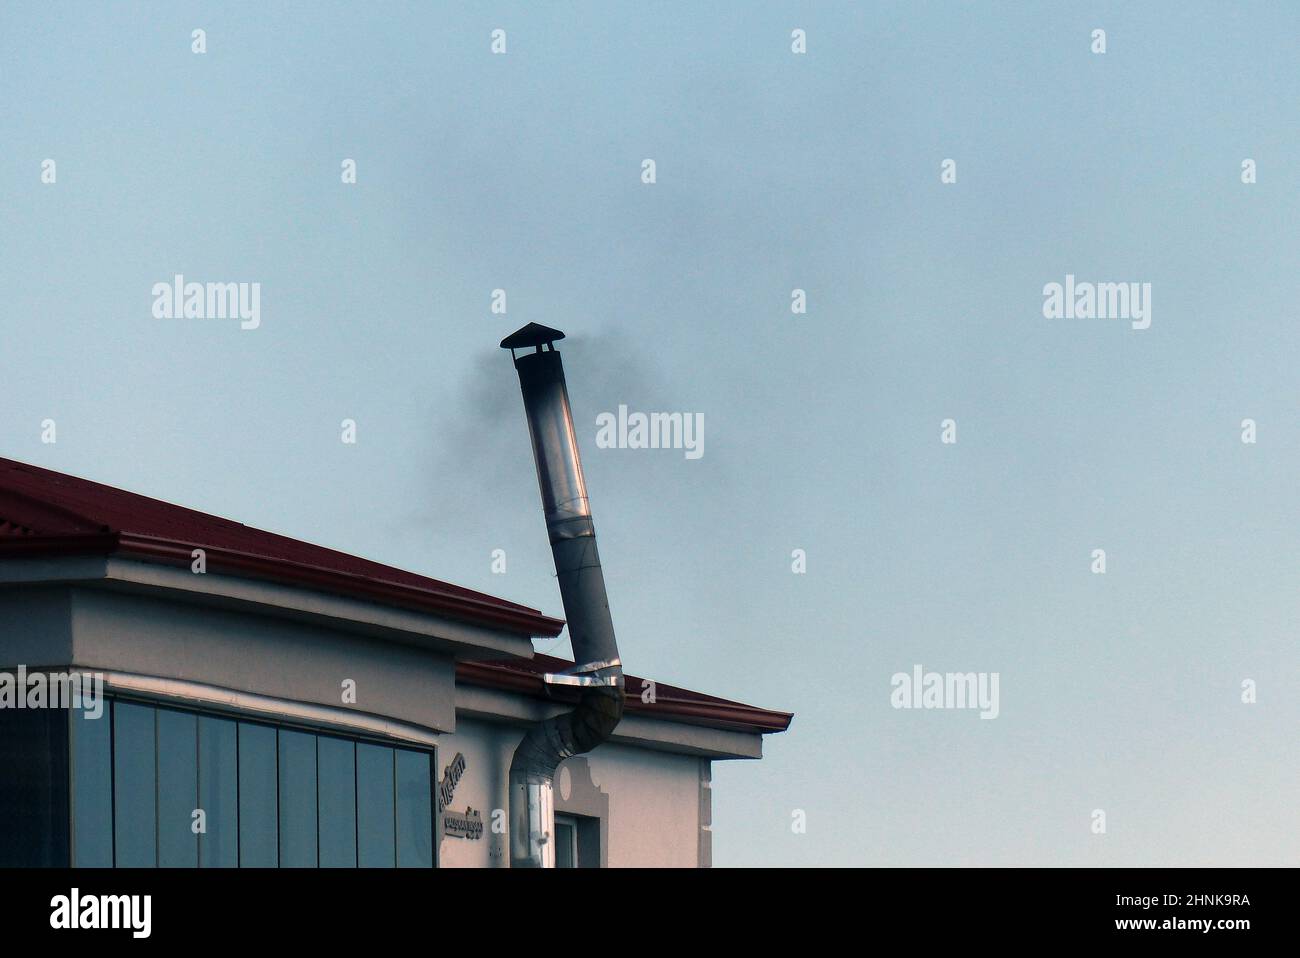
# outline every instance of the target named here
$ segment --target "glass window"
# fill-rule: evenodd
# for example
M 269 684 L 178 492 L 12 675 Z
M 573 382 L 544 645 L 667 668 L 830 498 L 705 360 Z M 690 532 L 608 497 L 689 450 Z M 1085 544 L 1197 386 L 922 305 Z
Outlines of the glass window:
M 356 745 L 353 741 L 320 735 L 317 742 L 318 774 L 319 863 L 321 867 L 357 867 L 356 764 Z
M 69 861 L 67 824 L 71 822 L 73 864 L 97 867 L 432 867 L 435 860 L 433 753 L 178 709 L 113 700 L 99 720 L 86 719 L 82 712 L 60 713 L 57 738 L 63 749 L 63 780 L 54 793 L 73 802 L 55 816 L 64 823 L 62 851 L 40 851 L 53 863 Z M 0 786 L 0 813 L 6 809 L 7 793 Z
M 70 710 L 73 758 L 73 864 L 78 867 L 113 867 L 113 813 L 112 736 L 111 707 L 105 702 L 99 718 L 90 718 L 85 710 Z
M 115 862 L 118 867 L 155 867 L 157 863 L 156 766 L 156 710 L 151 707 L 118 701 L 113 707 L 114 761 L 114 808 Z
M 277 737 L 275 728 L 241 722 L 238 726 L 239 826 L 240 867 L 278 867 Z
M 46 708 L 36 709 L 0 707 L 0 867 L 64 867 L 69 860 L 70 849 L 68 827 L 71 817 L 69 806 L 69 712 L 62 709 Z
M 317 751 L 315 735 L 281 728 L 279 732 L 279 834 L 281 867 L 314 867 L 318 866 L 317 849 Z
M 577 822 L 567 816 L 555 815 L 556 863 L 556 868 L 577 868 Z
M 198 718 L 198 752 L 199 806 L 204 812 L 206 831 L 198 836 L 199 848 L 199 863 L 201 867 L 237 867 L 239 863 L 239 827 L 237 757 L 237 722 L 205 715 Z
M 357 814 L 358 862 L 361 867 L 394 867 L 396 861 L 394 799 L 394 750 L 387 747 L 363 743 L 357 743 Z
M 161 709 L 156 712 L 157 729 L 158 863 L 160 867 L 198 867 L 198 837 L 194 830 L 194 813 L 198 806 L 198 790 L 197 717 L 192 713 Z
M 430 868 L 433 864 L 432 837 L 432 789 L 429 754 L 406 749 L 397 749 L 396 754 L 396 828 L 397 866 Z

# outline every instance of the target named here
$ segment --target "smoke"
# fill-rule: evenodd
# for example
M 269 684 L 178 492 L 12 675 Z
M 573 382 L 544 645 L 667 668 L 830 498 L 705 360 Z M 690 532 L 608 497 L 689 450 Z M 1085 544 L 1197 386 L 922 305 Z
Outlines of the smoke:
M 663 371 L 652 363 L 644 348 L 638 348 L 630 337 L 618 330 L 603 330 L 592 334 L 564 340 L 559 345 L 564 354 L 566 376 L 569 380 L 570 401 L 584 451 L 592 445 L 591 437 L 598 412 L 614 410 L 621 402 L 637 409 L 661 405 L 665 394 Z
M 517 378 L 507 351 L 486 347 L 469 358 L 463 376 L 450 385 L 433 417 L 433 446 L 429 454 L 432 475 L 439 491 L 438 523 L 444 533 L 483 528 L 484 524 L 501 521 L 487 518 L 521 506 L 535 511 L 540 508 L 530 442 Z M 645 409 L 663 396 L 662 377 L 645 352 L 637 348 L 630 337 L 618 330 L 604 330 L 571 336 L 556 344 L 563 356 L 580 447 L 588 473 L 594 449 L 595 417 L 601 411 L 617 409 L 619 402 Z
M 487 572 L 486 556 L 499 547 L 509 555 L 510 570 L 539 588 L 518 589 L 512 579 L 508 595 L 537 605 L 554 610 L 554 595 L 541 587 L 544 575 L 554 575 L 542 516 L 534 462 L 518 381 L 507 351 L 486 347 L 464 358 L 461 374 L 446 381 L 437 406 L 429 411 L 430 441 L 424 453 L 433 494 L 409 527 L 422 529 L 423 544 L 436 543 L 435 554 L 484 556 L 481 576 L 466 584 L 502 595 L 505 584 Z M 616 328 L 575 334 L 560 342 L 579 445 L 598 526 L 602 515 L 618 514 L 623 548 L 606 539 L 606 556 L 619 555 L 623 575 L 633 582 L 643 574 L 658 574 L 656 563 L 631 544 L 650 534 L 679 529 L 683 537 L 698 524 L 726 514 L 710 504 L 731 499 L 726 462 L 719 462 L 712 445 L 704 459 L 687 460 L 679 450 L 600 449 L 596 446 L 597 414 L 616 411 L 621 404 L 635 410 L 696 412 L 691 400 L 700 396 L 701 385 L 689 380 L 685 391 L 672 385 L 673 369 L 639 340 Z M 563 654 L 567 631 L 539 651 Z

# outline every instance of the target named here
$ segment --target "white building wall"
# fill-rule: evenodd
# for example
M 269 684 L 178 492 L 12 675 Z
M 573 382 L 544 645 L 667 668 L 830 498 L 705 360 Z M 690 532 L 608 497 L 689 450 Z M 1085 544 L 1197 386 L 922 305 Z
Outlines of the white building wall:
M 591 797 L 575 793 L 586 786 L 586 771 L 574 764 L 586 761 L 592 785 L 608 798 L 606 864 L 610 867 L 698 867 L 701 855 L 701 824 L 701 781 L 709 765 L 697 757 L 607 743 L 589 755 L 564 762 L 557 776 L 556 799 L 557 811 L 583 811 L 578 802 Z M 523 734 L 522 728 L 460 717 L 455 734 L 441 735 L 439 747 L 439 780 L 458 752 L 464 754 L 467 767 L 454 793 L 451 808 L 464 813 L 467 806 L 478 810 L 486 826 L 481 841 L 445 836 L 440 843 L 442 867 L 508 867 L 506 835 L 492 832 L 493 811 L 508 808 L 508 770 L 513 752 Z
M 457 752 L 465 755 L 466 769 L 453 795 L 449 808 L 462 812 L 468 807 L 479 811 L 484 823 L 484 836 L 479 840 L 444 836 L 440 843 L 440 867 L 509 867 L 509 853 L 502 815 L 497 816 L 499 831 L 493 831 L 494 810 L 505 810 L 508 800 L 508 770 L 513 749 L 522 734 L 508 726 L 459 719 L 455 734 L 442 734 L 439 739 L 437 780 L 442 781 Z
M 428 651 L 249 612 L 206 607 L 159 598 L 90 589 L 72 589 L 72 663 L 66 663 L 93 670 L 128 672 L 163 678 L 194 681 L 292 701 L 373 713 L 438 731 L 454 723 L 454 664 L 450 657 Z M 355 682 L 356 703 L 344 703 L 343 681 Z
M 618 745 L 605 745 L 589 756 L 593 782 L 610 795 L 610 811 L 608 867 L 697 867 L 699 863 L 701 760 L 697 758 Z

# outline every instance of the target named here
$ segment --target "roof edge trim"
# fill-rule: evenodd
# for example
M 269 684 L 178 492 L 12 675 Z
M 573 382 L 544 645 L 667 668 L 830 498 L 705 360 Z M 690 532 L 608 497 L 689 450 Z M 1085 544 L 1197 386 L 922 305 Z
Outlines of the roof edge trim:
M 123 533 L 56 536 L 28 536 L 0 538 L 0 557 L 25 556 L 117 555 L 166 565 L 189 567 L 194 549 L 203 549 L 209 569 L 214 572 L 263 579 L 428 612 L 432 612 L 525 635 L 550 638 L 559 634 L 565 622 L 524 607 L 505 608 L 484 599 L 446 593 L 296 562 L 206 546 L 202 544 Z

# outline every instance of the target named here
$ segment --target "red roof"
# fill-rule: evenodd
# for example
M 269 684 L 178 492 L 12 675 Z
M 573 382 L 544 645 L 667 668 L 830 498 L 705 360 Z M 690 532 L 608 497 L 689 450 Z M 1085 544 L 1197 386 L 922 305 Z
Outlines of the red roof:
M 656 682 L 653 703 L 643 701 L 641 696 L 649 681 L 633 675 L 625 675 L 627 694 L 626 713 L 761 734 L 786 731 L 793 717 L 792 713 L 768 710 Z M 542 680 L 543 673 L 557 673 L 575 664 L 567 660 L 545 655 L 535 655 L 531 660 L 506 660 L 487 662 L 458 662 L 456 668 L 457 681 L 566 702 L 576 699 L 578 692 L 573 687 L 548 685 Z
M 565 623 L 532 609 L 465 588 L 126 491 L 0 457 L 0 558 L 39 555 L 110 555 L 189 568 L 193 548 L 204 548 L 209 571 L 268 579 L 379 602 L 415 608 L 533 636 L 557 636 Z M 640 700 L 645 680 L 628 675 L 627 712 L 728 729 L 761 733 L 785 731 L 793 715 L 768 710 L 658 683 L 654 704 Z M 575 689 L 546 685 L 541 675 L 561 671 L 574 663 L 539 654 L 528 660 L 457 663 L 457 681 L 563 701 L 576 697 Z
M 116 555 L 145 561 L 189 567 L 193 548 L 204 548 L 209 571 L 271 579 L 343 595 L 428 611 L 531 636 L 556 636 L 562 629 L 563 621 L 496 597 L 140 495 L 0 457 L 0 557 L 30 555 Z

